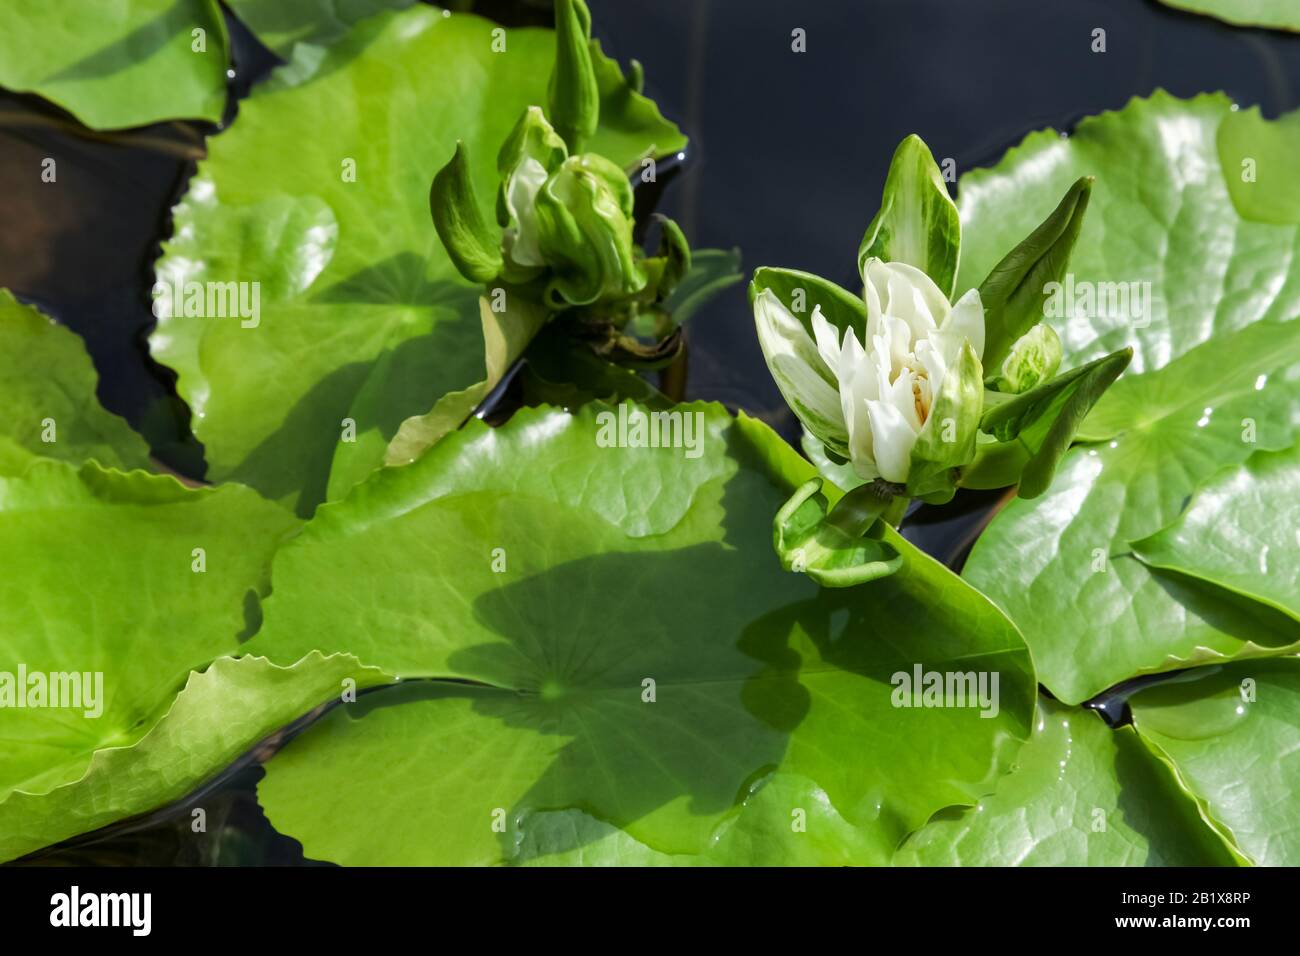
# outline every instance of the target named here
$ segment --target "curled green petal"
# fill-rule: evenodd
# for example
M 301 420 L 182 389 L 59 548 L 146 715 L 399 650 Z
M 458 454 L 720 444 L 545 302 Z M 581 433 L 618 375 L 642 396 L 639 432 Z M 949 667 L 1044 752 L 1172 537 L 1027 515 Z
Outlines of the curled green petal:
M 430 192 L 430 208 L 435 227 L 449 256 L 463 276 L 475 282 L 488 283 L 500 273 L 502 266 L 499 238 L 484 219 L 474 190 L 464 143 L 459 141 L 452 159 L 435 175 Z
M 899 571 L 903 562 L 902 556 L 892 545 L 877 536 L 883 533 L 884 523 L 878 520 L 891 504 L 891 498 L 880 495 L 875 485 L 863 485 L 845 495 L 831 507 L 822 491 L 822 478 L 812 478 L 799 487 L 777 514 L 773 524 L 774 547 L 785 570 L 803 573 L 825 587 L 848 587 L 885 577 Z
M 569 156 L 564 141 L 547 120 L 542 108 L 530 106 L 524 112 L 504 142 L 498 154 L 497 169 L 503 180 L 507 179 L 523 159 L 532 159 L 541 164 L 548 174 L 554 172 Z
M 543 258 L 554 274 L 547 291 L 548 304 L 558 308 L 568 305 L 588 305 L 601 298 L 633 295 L 645 287 L 647 277 L 636 258 L 632 219 L 633 201 L 631 185 L 620 169 L 609 161 L 592 153 L 570 157 L 546 182 L 536 197 L 537 244 Z
M 657 216 L 661 229 L 658 255 L 665 260 L 656 291 L 657 297 L 662 300 L 673 292 L 692 267 L 692 254 L 688 241 L 676 222 L 665 216 Z

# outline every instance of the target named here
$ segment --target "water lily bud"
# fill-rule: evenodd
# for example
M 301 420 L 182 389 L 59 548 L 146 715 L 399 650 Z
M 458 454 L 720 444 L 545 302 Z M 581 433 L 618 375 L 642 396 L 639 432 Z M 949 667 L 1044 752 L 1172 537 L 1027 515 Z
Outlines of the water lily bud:
M 619 167 L 596 154 L 569 156 L 537 191 L 534 207 L 537 249 L 553 276 L 546 292 L 552 306 L 587 305 L 601 298 L 634 295 L 646 286 L 646 275 L 636 257 L 633 236 L 633 196 L 630 182 Z
M 984 344 L 984 313 L 977 290 L 971 290 L 953 305 L 924 272 L 904 263 L 868 258 L 863 267 L 866 303 L 866 327 L 859 329 L 832 326 L 817 305 L 810 316 L 811 333 L 768 288 L 757 292 L 753 303 L 760 342 L 770 370 L 785 398 L 802 422 L 832 452 L 851 461 L 855 474 L 866 481 L 877 478 L 906 487 L 909 494 L 931 494 L 941 472 L 965 464 L 974 453 L 974 441 L 982 405 L 982 370 L 979 363 Z M 918 469 L 917 480 L 911 481 L 914 466 Z
M 598 127 L 600 101 L 598 84 L 591 57 L 591 17 L 583 0 L 557 0 L 555 7 L 556 60 L 549 84 L 549 112 L 571 152 L 580 152 Z
M 999 374 L 992 384 L 997 391 L 1012 394 L 1021 394 L 1052 377 L 1059 367 L 1063 352 L 1062 345 L 1056 332 L 1047 323 L 1040 323 L 1032 328 L 1015 342 L 1003 363 Z

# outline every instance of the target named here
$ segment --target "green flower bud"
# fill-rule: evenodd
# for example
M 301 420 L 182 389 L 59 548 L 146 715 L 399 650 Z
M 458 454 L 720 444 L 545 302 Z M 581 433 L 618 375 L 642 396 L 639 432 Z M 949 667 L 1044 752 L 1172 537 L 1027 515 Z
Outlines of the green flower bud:
M 1047 323 L 1040 323 L 1032 328 L 1015 342 L 1003 363 L 999 374 L 992 383 L 995 390 L 1010 394 L 1021 394 L 1050 379 L 1059 367 L 1063 352 L 1062 345 L 1056 332 Z
M 555 6 L 556 60 L 549 84 L 549 113 L 571 152 L 580 152 L 595 132 L 598 124 L 600 101 L 599 88 L 591 56 L 591 17 L 583 0 L 557 0 Z
M 600 299 L 635 295 L 645 287 L 647 278 L 636 256 L 633 234 L 633 196 L 630 182 L 619 167 L 596 154 L 571 155 L 538 189 L 534 206 L 537 251 L 553 275 L 546 292 L 549 305 L 559 308 L 569 305 L 588 305 Z M 521 241 L 527 227 L 521 222 Z

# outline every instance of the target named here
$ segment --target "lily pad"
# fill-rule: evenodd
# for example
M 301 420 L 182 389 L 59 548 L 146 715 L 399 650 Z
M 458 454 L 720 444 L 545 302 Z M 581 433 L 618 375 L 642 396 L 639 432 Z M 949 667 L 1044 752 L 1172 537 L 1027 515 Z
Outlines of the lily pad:
M 226 0 L 227 4 L 243 24 L 249 28 L 261 42 L 283 59 L 289 59 L 296 44 L 328 45 L 342 38 L 359 21 L 382 11 L 408 8 L 418 0 Z
M 1140 691 L 1130 699 L 1134 723 L 1141 737 L 1171 765 L 1186 789 L 1196 797 L 1207 820 L 1222 832 L 1246 858 L 1257 865 L 1296 866 L 1300 861 L 1300 806 L 1295 797 L 1300 784 L 1300 730 L 1295 719 L 1300 710 L 1300 660 L 1283 659 L 1242 662 L 1218 668 L 1197 668 L 1178 681 L 1166 682 Z
M 1032 503 L 1013 500 L 980 537 L 966 567 L 966 577 L 1005 609 L 1025 633 L 1044 685 L 1067 703 L 1078 703 L 1126 677 L 1228 658 L 1292 652 L 1300 643 L 1296 623 L 1266 608 L 1194 586 L 1181 576 L 1155 573 L 1132 555 L 1130 542 L 1153 534 L 1174 519 L 1199 483 L 1256 452 L 1293 445 L 1300 420 L 1300 322 L 1285 321 L 1300 313 L 1300 268 L 1292 269 L 1297 227 L 1246 221 L 1237 214 L 1227 193 L 1216 147 L 1216 127 L 1231 110 L 1225 97 L 1214 95 L 1183 102 L 1160 92 L 1121 111 L 1085 120 L 1068 140 L 1049 132 L 1033 134 L 995 169 L 970 173 L 960 195 L 967 236 L 960 286 L 973 282 L 1081 175 L 1096 174 L 1090 211 L 1072 259 L 1071 295 L 1101 294 L 1103 282 L 1142 282 L 1116 311 L 1086 311 L 1049 320 L 1066 346 L 1066 364 L 1076 366 L 1126 345 L 1134 349 L 1132 366 L 1098 402 L 1076 436 L 1086 444 L 1066 454 L 1046 495 Z
M 1195 13 L 1211 16 L 1238 26 L 1264 27 L 1300 31 L 1300 11 L 1291 0 L 1160 0 L 1169 6 Z
M 826 793 L 808 779 L 780 772 L 757 782 L 736 812 L 722 822 L 700 854 L 666 854 L 650 848 L 618 828 L 577 809 L 535 812 L 524 817 L 517 827 L 517 844 L 507 861 L 518 866 L 808 866 L 855 865 L 877 858 L 869 831 L 853 827 L 835 810 Z
M 0 6 L 0 85 L 15 91 L 35 93 L 65 109 L 93 129 L 114 129 L 144 125 L 162 120 L 184 118 L 219 122 L 225 109 L 228 44 L 224 20 L 216 0 L 121 0 L 109 4 L 98 0 L 10 0 Z
M 0 803 L 0 861 L 5 861 L 123 819 L 156 809 L 183 797 L 231 763 L 254 744 L 346 690 L 372 686 L 388 679 L 380 670 L 362 667 L 346 654 L 323 657 L 315 653 L 288 667 L 279 667 L 259 658 L 219 658 L 201 672 L 192 673 L 163 716 L 133 745 L 96 749 L 80 776 L 47 792 L 11 791 Z
M 806 781 L 809 816 L 822 799 L 859 834 L 858 862 L 886 862 L 901 839 L 943 805 L 971 803 L 989 788 L 1029 729 L 1035 681 L 1019 634 L 983 597 L 890 531 L 889 542 L 904 558 L 898 573 L 861 588 L 822 591 L 804 576 L 782 572 L 771 552 L 771 516 L 813 470 L 766 427 L 712 405 L 682 405 L 672 413 L 693 419 L 699 456 L 686 447 L 605 447 L 619 411 L 592 403 L 572 415 L 552 409 L 525 409 L 496 431 L 474 420 L 410 465 L 378 473 L 341 502 L 327 504 L 277 559 L 263 629 L 248 647 L 275 660 L 295 659 L 306 648 L 339 649 L 409 680 L 333 712 L 272 760 L 258 794 L 277 828 L 303 841 L 308 856 L 348 863 L 487 863 L 515 860 L 532 813 L 577 809 L 659 854 L 699 856 L 773 771 Z M 919 667 L 928 672 L 997 675 L 997 704 L 990 707 L 895 707 L 896 688 Z M 773 841 L 747 841 L 739 859 L 844 861 L 839 840 L 811 839 L 789 827 L 795 808 L 781 803 Z M 579 837 L 546 843 L 547 854 L 576 852 L 587 845 L 589 829 L 570 827 Z M 777 832 L 800 841 L 801 852 L 774 839 Z M 365 769 L 389 766 L 382 778 Z
M 1151 754 L 1131 727 L 1109 730 L 1095 713 L 1068 707 L 1040 698 L 1035 733 L 1019 753 L 1013 771 L 999 782 L 997 791 L 972 809 L 945 813 L 908 838 L 894 860 L 899 865 L 946 866 L 1223 866 L 1238 862 L 1216 832 L 1202 820 L 1196 802 L 1181 789 L 1173 772 Z
M 1170 526 L 1133 545 L 1138 556 L 1148 565 L 1165 568 L 1201 579 L 1264 603 L 1300 620 L 1300 445 L 1278 453 L 1260 452 L 1240 467 L 1220 473 L 1197 491 L 1190 505 Z
M 1095 176 L 1088 213 L 1070 259 L 1072 316 L 1046 316 L 1063 343 L 1068 368 L 1132 345 L 1132 374 L 1159 369 L 1196 346 L 1263 319 L 1289 320 L 1300 314 L 1300 272 L 1291 255 L 1300 235 L 1297 226 L 1248 221 L 1235 210 L 1226 181 L 1241 174 L 1239 165 L 1223 166 L 1216 138 L 1221 123 L 1234 112 L 1232 102 L 1221 92 L 1183 100 L 1157 89 L 1148 99 L 1135 98 L 1122 109 L 1083 119 L 1067 138 L 1050 129 L 1033 132 L 992 168 L 972 170 L 960 179 L 958 201 L 964 236 L 957 292 L 978 286 L 993 266 L 1052 210 L 1069 187 L 1083 176 Z M 1276 175 L 1261 183 L 1257 203 L 1292 206 L 1300 192 L 1300 181 Z M 1088 294 L 1093 297 L 1093 314 L 1085 314 Z M 1113 289 L 1100 283 L 1132 283 Z M 1108 314 L 1097 314 L 1099 297 Z
M 210 143 L 210 150 L 175 213 L 175 235 L 165 246 L 156 274 L 167 291 L 244 282 L 250 307 L 253 285 L 259 290 L 258 316 L 185 316 L 184 296 L 163 295 L 151 347 L 156 358 L 178 371 L 178 390 L 193 410 L 195 434 L 205 446 L 209 479 L 242 481 L 306 514 L 324 498 L 335 451 L 355 434 L 380 466 L 387 443 L 406 417 L 426 413 L 441 397 L 486 379 L 476 289 L 458 275 L 437 237 L 428 210 L 429 184 L 463 138 L 486 219 L 497 182 L 496 151 L 526 105 L 545 103 L 555 41 L 547 29 L 505 30 L 505 52 L 494 52 L 494 23 L 419 6 L 367 18 L 329 49 L 299 45 L 290 61 L 242 103 L 238 122 Z M 677 150 L 685 141 L 648 101 L 613 77 L 618 67 L 598 56 L 602 86 L 602 125 L 590 147 L 623 164 Z M 349 455 L 348 474 L 365 472 Z
M 0 676 L 0 697 L 7 683 L 14 700 L 0 710 L 0 797 L 16 789 L 39 794 L 80 777 L 97 749 L 131 745 L 149 730 L 177 693 L 189 672 L 238 647 L 259 593 L 265 592 L 270 555 L 297 521 L 247 488 L 188 489 L 170 477 L 107 471 L 92 462 L 78 470 L 62 461 L 34 461 L 21 477 L 0 478 L 0 554 L 5 555 L 4 600 L 0 602 L 0 658 L 9 677 Z M 81 706 L 72 706 L 73 688 L 56 698 L 50 673 L 87 675 L 76 687 Z M 48 685 L 41 707 L 32 703 L 41 684 Z M 19 669 L 29 676 L 25 687 Z
M 0 474 L 19 474 L 32 457 L 53 458 L 78 464 L 92 459 L 107 467 L 148 468 L 150 453 L 145 442 L 125 421 L 101 408 L 96 397 L 97 375 L 82 342 L 75 333 L 53 322 L 34 308 L 19 303 L 8 290 L 0 289 L 0 407 L 5 408 L 0 428 Z

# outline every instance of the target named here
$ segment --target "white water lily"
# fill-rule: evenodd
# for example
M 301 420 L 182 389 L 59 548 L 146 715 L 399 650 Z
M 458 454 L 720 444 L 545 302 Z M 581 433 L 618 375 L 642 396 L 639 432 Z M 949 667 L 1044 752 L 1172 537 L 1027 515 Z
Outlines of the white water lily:
M 840 456 L 850 460 L 858 477 L 906 484 L 917 442 L 937 430 L 932 412 L 942 397 L 973 393 L 978 402 L 980 372 L 975 361 L 975 386 L 963 381 L 957 367 L 964 347 L 968 343 L 977 361 L 982 355 L 985 335 L 984 312 L 978 292 L 973 288 L 952 305 L 925 272 L 904 263 L 868 258 L 863 266 L 867 318 L 861 341 L 852 327 L 840 334 L 816 306 L 811 316 L 812 336 L 770 288 L 761 290 L 753 300 L 758 334 L 768 366 L 788 403 L 809 431 Z

